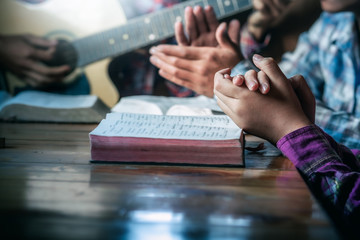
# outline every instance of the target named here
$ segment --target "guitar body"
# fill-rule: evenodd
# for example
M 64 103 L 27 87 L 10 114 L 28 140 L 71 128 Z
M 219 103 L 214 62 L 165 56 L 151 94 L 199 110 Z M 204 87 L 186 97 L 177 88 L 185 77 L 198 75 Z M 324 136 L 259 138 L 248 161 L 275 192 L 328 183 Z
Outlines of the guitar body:
M 62 38 L 71 41 L 75 39 L 80 38 L 112 28 L 117 27 L 126 23 L 126 18 L 120 4 L 119 0 L 50 0 L 35 4 L 24 3 L 20 1 L 10 0 L 0 0 L 0 34 L 19 34 L 30 33 L 35 35 L 53 38 Z M 112 58 L 107 58 L 87 65 L 82 69 L 78 69 L 78 71 L 84 71 L 88 80 L 90 85 L 91 93 L 101 98 L 108 106 L 112 106 L 118 102 L 119 96 L 117 90 L 108 76 L 107 67 Z M 9 73 L 7 75 L 10 91 L 17 87 L 24 85 L 24 82 Z

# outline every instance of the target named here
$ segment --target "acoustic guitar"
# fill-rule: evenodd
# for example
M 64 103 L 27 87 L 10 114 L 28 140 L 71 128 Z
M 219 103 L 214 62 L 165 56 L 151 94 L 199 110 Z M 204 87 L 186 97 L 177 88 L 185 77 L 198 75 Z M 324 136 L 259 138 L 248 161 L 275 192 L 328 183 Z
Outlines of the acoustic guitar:
M 107 105 L 112 106 L 118 101 L 119 95 L 107 73 L 107 67 L 112 57 L 120 55 L 151 44 L 174 35 L 174 22 L 183 20 L 183 14 L 186 6 L 202 6 L 211 5 L 214 9 L 218 19 L 223 18 L 248 10 L 252 7 L 251 0 L 192 0 L 177 4 L 173 7 L 131 19 L 127 21 L 119 0 L 50 0 L 35 4 L 25 4 L 19 1 L 9 0 L 0 0 L 0 34 L 17 34 L 30 33 L 46 37 L 59 39 L 59 43 L 53 60 L 46 64 L 53 65 L 69 64 L 72 68 L 73 72 L 84 71 L 90 84 L 92 94 L 99 96 Z M 23 82 L 10 74 L 6 74 L 12 81 L 8 81 L 10 90 Z

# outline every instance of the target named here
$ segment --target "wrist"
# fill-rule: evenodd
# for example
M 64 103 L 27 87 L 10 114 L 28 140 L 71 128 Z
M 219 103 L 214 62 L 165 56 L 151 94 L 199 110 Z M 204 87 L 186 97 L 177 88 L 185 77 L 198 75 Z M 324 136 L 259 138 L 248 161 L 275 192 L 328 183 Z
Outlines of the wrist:
M 274 138 L 272 143 L 275 144 L 281 139 L 287 135 L 300 129 L 305 127 L 313 125 L 313 124 L 310 120 L 305 117 L 306 118 L 301 119 L 297 119 L 292 121 L 287 121 L 286 123 L 282 124 L 282 128 L 281 125 L 278 132 Z

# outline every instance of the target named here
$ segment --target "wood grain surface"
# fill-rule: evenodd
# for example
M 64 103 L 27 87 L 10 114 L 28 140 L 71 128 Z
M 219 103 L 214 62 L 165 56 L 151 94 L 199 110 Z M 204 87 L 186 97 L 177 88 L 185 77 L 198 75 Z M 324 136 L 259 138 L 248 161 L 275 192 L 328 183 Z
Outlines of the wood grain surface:
M 284 157 L 270 144 L 265 143 L 266 149 L 255 153 L 245 151 L 246 168 L 230 168 L 197 166 L 126 164 L 90 164 L 90 150 L 88 134 L 96 125 L 5 123 L 0 123 L 0 137 L 5 137 L 5 147 L 0 149 L 0 239 L 15 239 L 19 238 L 34 239 L 274 239 L 337 239 L 338 235 L 324 211 L 312 196 L 306 185 L 290 161 Z M 247 135 L 246 146 L 255 146 L 263 140 Z

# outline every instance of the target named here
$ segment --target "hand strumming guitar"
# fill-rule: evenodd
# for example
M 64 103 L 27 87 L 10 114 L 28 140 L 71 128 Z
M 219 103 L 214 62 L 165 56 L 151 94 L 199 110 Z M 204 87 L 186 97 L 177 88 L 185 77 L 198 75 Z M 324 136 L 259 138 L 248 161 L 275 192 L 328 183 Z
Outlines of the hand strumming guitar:
M 57 42 L 52 40 L 49 40 L 32 35 L 14 35 L 8 36 L 0 35 L 0 64 L 4 69 L 13 73 L 25 81 L 25 82 L 33 87 L 45 87 L 50 84 L 62 81 L 66 75 L 70 70 L 70 66 L 65 65 L 52 67 L 46 66 L 43 62 L 51 59 L 55 51 Z

